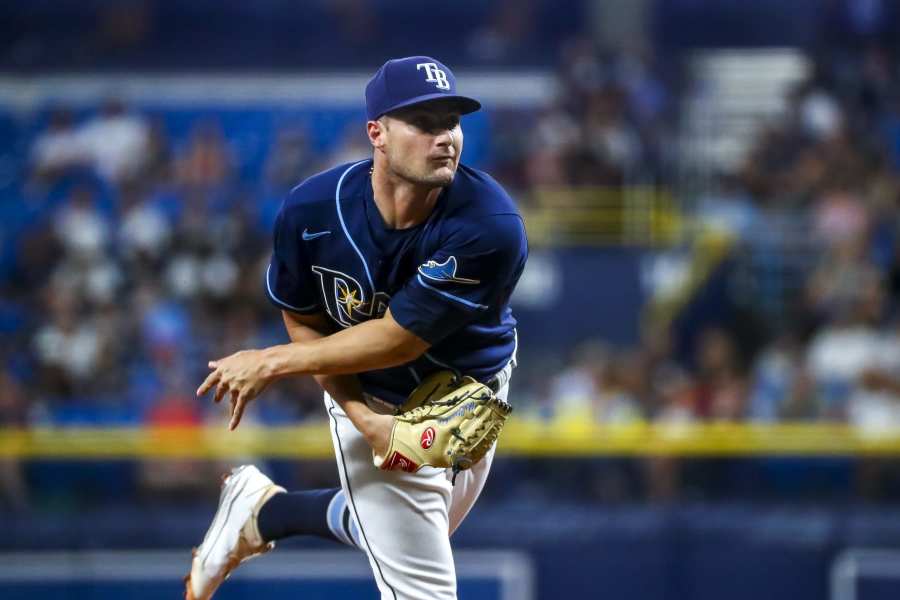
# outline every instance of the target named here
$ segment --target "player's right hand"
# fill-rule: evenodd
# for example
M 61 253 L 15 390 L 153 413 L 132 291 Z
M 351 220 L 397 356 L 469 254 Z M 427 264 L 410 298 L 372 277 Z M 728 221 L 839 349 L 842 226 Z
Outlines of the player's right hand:
M 234 430 L 240 422 L 246 405 L 261 393 L 274 377 L 265 350 L 244 350 L 221 359 L 209 362 L 208 367 L 213 370 L 197 390 L 197 397 L 202 396 L 215 385 L 214 402 L 219 403 L 226 393 L 230 393 L 230 414 L 229 429 Z

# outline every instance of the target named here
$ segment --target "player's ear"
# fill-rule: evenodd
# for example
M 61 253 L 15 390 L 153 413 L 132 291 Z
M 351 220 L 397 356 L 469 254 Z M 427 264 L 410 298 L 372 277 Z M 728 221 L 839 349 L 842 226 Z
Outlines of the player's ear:
M 383 147 L 385 142 L 384 138 L 384 134 L 386 130 L 386 126 L 383 120 L 379 118 L 379 120 L 367 122 L 367 134 L 371 144 L 374 148 L 379 149 Z

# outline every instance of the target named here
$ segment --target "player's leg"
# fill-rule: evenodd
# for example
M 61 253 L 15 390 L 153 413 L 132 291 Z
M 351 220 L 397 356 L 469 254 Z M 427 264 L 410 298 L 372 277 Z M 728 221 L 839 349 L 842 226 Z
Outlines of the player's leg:
M 323 489 L 291 492 L 275 495 L 260 509 L 257 521 L 260 534 L 263 540 L 270 542 L 297 535 L 311 535 L 357 547 L 356 539 L 357 535 L 355 523 L 351 520 L 344 491 L 340 488 Z
M 453 488 L 449 512 L 449 535 L 453 534 L 473 507 L 485 485 L 495 453 L 495 446 L 486 454 L 484 458 L 471 468 L 458 474 Z M 448 472 L 447 477 L 451 479 L 452 473 Z
M 474 505 L 483 489 L 488 477 L 496 449 L 495 444 L 481 461 L 474 465 L 471 469 L 461 472 L 457 475 L 456 482 L 452 489 L 451 501 L 449 511 L 449 532 L 451 536 L 465 518 Z M 509 371 L 504 378 L 505 384 L 496 392 L 499 398 L 506 401 L 508 394 Z M 448 470 L 447 477 L 453 477 Z M 506 368 L 511 370 L 511 366 Z
M 356 525 L 359 545 L 367 554 L 383 600 L 456 600 L 456 577 L 449 537 L 448 511 L 452 487 L 445 475 L 445 470 L 426 467 L 415 473 L 379 470 L 373 467 L 371 449 L 338 405 L 325 395 L 338 467 L 352 521 Z
M 455 484 L 452 488 L 449 512 L 449 532 L 451 536 L 468 514 L 480 495 L 488 478 L 495 453 L 495 446 L 486 455 L 484 459 L 468 470 L 460 472 L 457 476 Z M 334 538 L 346 544 L 359 547 L 358 530 L 349 507 L 346 502 L 346 495 L 341 490 L 339 502 L 333 502 L 328 509 L 328 524 L 330 536 L 325 537 Z M 266 531 L 262 524 L 267 505 L 260 517 L 260 528 L 267 540 L 274 540 L 284 536 L 266 536 Z M 507 400 L 508 384 L 500 389 L 497 394 L 502 400 Z M 448 471 L 446 477 L 451 478 L 453 474 Z M 285 521 L 290 518 L 287 514 Z
M 448 534 L 452 534 L 468 513 L 483 489 L 494 455 L 494 449 L 473 468 L 459 474 L 455 486 L 450 486 L 444 471 L 426 468 L 414 474 L 378 471 L 372 467 L 370 448 L 339 408 L 326 398 L 332 418 L 332 435 L 344 490 L 338 488 L 287 493 L 254 467 L 248 465 L 234 470 L 224 483 L 218 510 L 201 546 L 196 550 L 187 584 L 186 598 L 206 600 L 241 562 L 270 550 L 275 540 L 295 535 L 315 535 L 360 548 L 367 552 L 384 598 L 455 598 L 455 574 Z M 368 524 L 371 539 L 362 539 L 356 516 Z M 507 389 L 505 385 L 497 394 L 505 400 Z M 417 549 L 419 556 L 406 556 Z

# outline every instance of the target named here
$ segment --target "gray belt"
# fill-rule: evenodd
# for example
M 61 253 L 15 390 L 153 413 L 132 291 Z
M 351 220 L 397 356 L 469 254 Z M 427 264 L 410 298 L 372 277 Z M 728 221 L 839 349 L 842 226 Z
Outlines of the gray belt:
M 494 393 L 498 393 L 502 387 L 508 383 L 510 378 L 513 367 L 513 362 L 511 361 L 500 371 L 484 382 Z

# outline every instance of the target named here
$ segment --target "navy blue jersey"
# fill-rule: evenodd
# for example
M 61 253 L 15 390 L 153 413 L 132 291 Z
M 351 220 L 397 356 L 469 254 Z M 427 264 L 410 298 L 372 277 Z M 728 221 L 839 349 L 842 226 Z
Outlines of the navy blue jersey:
M 292 190 L 277 216 L 274 233 L 274 251 L 266 277 L 266 290 L 271 301 L 280 308 L 302 314 L 325 312 L 339 327 L 348 327 L 372 318 L 380 318 L 389 307 L 396 322 L 431 344 L 429 351 L 415 361 L 399 367 L 359 373 L 364 392 L 399 405 L 424 376 L 447 367 L 485 382 L 514 358 L 516 347 L 515 322 L 508 301 L 528 258 L 524 224 L 514 203 L 497 182 L 484 173 L 460 164 L 452 184 L 443 189 L 429 218 L 414 228 L 388 229 L 374 201 L 370 172 L 372 160 L 343 165 L 311 177 Z

